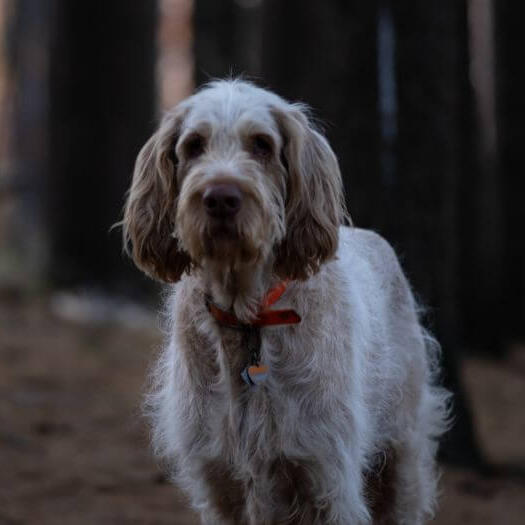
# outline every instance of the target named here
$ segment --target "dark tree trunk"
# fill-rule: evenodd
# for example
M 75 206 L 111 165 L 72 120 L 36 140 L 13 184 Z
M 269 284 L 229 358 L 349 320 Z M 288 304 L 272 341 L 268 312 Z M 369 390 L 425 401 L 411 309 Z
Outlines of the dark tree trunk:
M 301 100 L 312 106 L 316 115 L 324 126 L 327 136 L 339 159 L 346 189 L 349 209 L 357 225 L 378 229 L 381 223 L 384 195 L 379 189 L 381 183 L 379 165 L 379 129 L 377 103 L 377 2 L 320 2 L 312 0 L 265 0 L 263 9 L 264 21 L 262 53 L 262 74 L 265 82 L 278 93 L 292 100 Z
M 525 340 L 525 250 L 524 235 L 525 213 L 525 155 L 523 149 L 523 129 L 525 118 L 525 32 L 522 27 L 525 14 L 525 3 L 518 0 L 494 2 L 496 29 L 496 67 L 498 83 L 496 87 L 497 91 L 497 113 L 501 178 L 503 185 L 503 208 L 504 212 L 503 227 L 504 250 L 502 255 L 505 270 L 504 291 L 504 299 L 498 304 L 493 305 L 495 311 L 503 310 L 506 332 L 509 338 Z
M 463 103 L 468 84 L 465 47 L 467 43 L 466 8 L 464 3 L 453 0 L 424 2 L 413 0 L 397 0 L 392 2 L 397 38 L 398 129 L 398 173 L 393 193 L 394 204 L 402 211 L 390 225 L 388 237 L 393 239 L 401 255 L 408 275 L 423 303 L 432 307 L 427 316 L 431 321 L 431 327 L 442 344 L 445 385 L 455 393 L 455 424 L 444 443 L 443 456 L 452 462 L 470 465 L 479 465 L 481 460 L 466 399 L 461 383 L 459 372 L 460 351 L 458 333 L 461 322 L 458 306 L 459 292 L 457 277 L 459 265 L 458 226 L 458 195 L 459 181 L 464 165 L 466 115 Z
M 2 225 L 3 247 L 0 251 L 0 265 L 3 281 L 8 281 L 17 286 L 38 287 L 43 279 L 49 256 L 44 205 L 42 198 L 49 172 L 47 164 L 48 154 L 49 43 L 51 32 L 52 10 L 46 4 L 29 0 L 18 0 L 8 4 L 6 31 L 6 55 L 9 74 L 8 93 L 10 105 L 7 115 L 6 144 L 7 154 L 1 161 L 0 185 L 2 202 L 12 212 L 1 214 L 7 223 Z
M 459 268 L 460 304 L 462 325 L 460 333 L 466 347 L 495 356 L 501 356 L 507 329 L 503 305 L 504 291 L 504 262 L 502 256 L 504 244 L 502 233 L 502 187 L 497 165 L 495 137 L 494 88 L 493 84 L 494 68 L 492 53 L 493 45 L 491 6 L 486 2 L 469 2 L 470 54 L 465 61 L 464 75 L 469 69 L 472 82 L 469 92 L 464 101 L 465 123 L 461 131 L 465 145 L 465 163 L 459 189 L 460 264 Z
M 128 187 L 136 155 L 153 128 L 155 112 L 156 3 L 118 0 L 103 3 L 80 3 L 67 0 L 55 0 L 50 59 L 49 92 L 49 183 L 46 198 L 47 217 L 51 239 L 51 277 L 56 284 L 69 286 L 82 284 L 109 285 L 124 289 L 130 277 L 131 264 L 124 265 L 118 230 L 110 234 L 110 227 L 120 219 L 125 192 Z
M 129 282 L 137 283 L 138 274 L 123 258 L 119 231 L 110 232 L 110 227 L 120 219 L 125 192 L 129 185 L 135 157 L 154 125 L 155 107 L 155 56 L 156 2 L 130 3 L 124 0 L 114 0 L 105 4 L 77 3 L 66 0 L 53 0 L 41 7 L 39 2 L 20 0 L 13 4 L 14 13 L 9 25 L 8 46 L 14 86 L 13 132 L 9 142 L 13 169 L 12 185 L 17 199 L 17 216 L 14 221 L 20 245 L 25 246 L 22 258 L 30 268 L 22 269 L 39 280 L 62 286 L 94 285 L 109 290 L 131 293 Z

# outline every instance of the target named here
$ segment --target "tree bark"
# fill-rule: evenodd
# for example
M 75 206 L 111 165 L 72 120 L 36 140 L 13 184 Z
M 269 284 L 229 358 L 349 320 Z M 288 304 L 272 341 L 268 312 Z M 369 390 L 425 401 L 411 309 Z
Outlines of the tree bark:
M 123 265 L 119 231 L 110 232 L 111 226 L 120 219 L 125 193 L 130 183 L 134 160 L 141 146 L 153 130 L 155 110 L 156 18 L 156 3 L 119 0 L 103 3 L 80 3 L 67 0 L 55 0 L 51 45 L 49 87 L 49 182 L 45 200 L 51 243 L 50 275 L 53 282 L 61 286 L 98 285 L 129 292 L 129 279 L 136 280 L 129 264 Z
M 525 4 L 517 0 L 509 0 L 505 2 L 494 2 L 496 38 L 497 106 L 498 143 L 502 185 L 502 195 L 504 215 L 503 222 L 503 250 L 502 257 L 504 261 L 505 277 L 503 284 L 504 293 L 501 302 L 492 304 L 495 311 L 503 310 L 503 326 L 508 339 L 525 340 L 525 248 L 523 226 L 525 222 L 525 206 L 524 202 L 525 188 L 525 156 L 523 150 L 523 123 L 525 119 L 525 35 L 522 22 L 525 16 Z
M 487 353 L 494 357 L 502 356 L 504 343 L 508 336 L 503 305 L 505 275 L 502 255 L 504 251 L 503 225 L 502 186 L 497 164 L 495 132 L 494 96 L 493 31 L 491 0 L 468 2 L 469 34 L 470 49 L 465 51 L 465 75 L 468 67 L 471 81 L 463 103 L 465 122 L 461 131 L 465 147 L 465 161 L 459 186 L 459 273 L 460 303 L 462 325 L 460 332 L 463 343 L 470 349 Z
M 395 205 L 402 211 L 390 225 L 388 235 L 398 247 L 409 278 L 420 295 L 421 302 L 432 307 L 427 316 L 431 321 L 431 328 L 440 340 L 443 350 L 444 383 L 455 395 L 455 423 L 442 448 L 443 457 L 455 463 L 474 466 L 481 464 L 481 456 L 475 436 L 471 416 L 459 373 L 460 367 L 460 341 L 458 336 L 461 320 L 458 304 L 459 297 L 458 276 L 460 250 L 458 244 L 459 182 L 464 164 L 465 144 L 462 139 L 466 116 L 463 103 L 468 83 L 465 47 L 467 43 L 466 8 L 464 2 L 434 0 L 422 3 L 415 0 L 398 0 L 392 2 L 397 38 L 398 127 L 399 131 L 397 156 L 398 172 L 393 193 Z
M 48 110 L 49 94 L 49 44 L 51 32 L 52 10 L 42 3 L 25 0 L 7 3 L 6 41 L 6 55 L 8 70 L 8 89 L 9 111 L 6 104 L 6 133 L 5 139 L 6 156 L 2 158 L 0 178 L 0 193 L 3 223 L 1 228 L 0 275 L 3 284 L 32 289 L 41 286 L 49 260 L 48 231 L 45 224 L 45 209 L 42 197 L 49 174 L 47 163 L 49 142 L 48 132 L 49 114 Z

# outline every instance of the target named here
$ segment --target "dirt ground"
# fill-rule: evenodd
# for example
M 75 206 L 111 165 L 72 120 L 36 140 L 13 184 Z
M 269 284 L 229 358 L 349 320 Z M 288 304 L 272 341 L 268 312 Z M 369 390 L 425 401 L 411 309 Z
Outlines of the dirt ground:
M 52 313 L 48 299 L 23 299 L 11 296 L 0 298 L 0 524 L 163 524 L 190 525 L 198 523 L 179 492 L 165 481 L 148 448 L 147 432 L 139 409 L 147 369 L 159 344 L 159 333 L 155 325 L 130 327 L 117 323 L 85 323 L 66 320 Z M 465 380 L 471 396 L 483 444 L 491 460 L 523 468 L 525 464 L 525 414 L 523 408 L 525 397 L 525 357 L 517 350 L 509 362 L 497 363 L 469 360 L 465 367 Z M 441 508 L 435 524 L 517 525 L 525 522 L 525 481 L 517 475 L 483 478 L 467 471 L 445 468 L 442 483 Z

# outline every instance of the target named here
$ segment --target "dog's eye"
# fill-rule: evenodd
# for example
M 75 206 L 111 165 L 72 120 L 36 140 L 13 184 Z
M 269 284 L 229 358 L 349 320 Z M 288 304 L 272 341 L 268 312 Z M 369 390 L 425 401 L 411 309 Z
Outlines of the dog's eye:
M 251 142 L 251 153 L 255 156 L 260 158 L 265 159 L 269 158 L 272 154 L 273 150 L 273 144 L 271 138 L 265 135 L 258 134 L 252 137 Z
M 195 134 L 190 137 L 186 140 L 184 144 L 184 148 L 185 156 L 189 159 L 194 159 L 200 156 L 204 152 L 205 146 L 205 139 L 201 135 Z

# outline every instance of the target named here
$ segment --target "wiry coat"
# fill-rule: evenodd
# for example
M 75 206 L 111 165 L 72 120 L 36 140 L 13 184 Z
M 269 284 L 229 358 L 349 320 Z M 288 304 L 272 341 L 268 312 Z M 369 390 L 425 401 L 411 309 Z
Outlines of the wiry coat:
M 438 438 L 446 428 L 447 393 L 435 385 L 437 345 L 421 328 L 410 289 L 390 246 L 375 233 L 340 225 L 345 217 L 339 168 L 327 141 L 313 128 L 302 108 L 245 82 L 227 81 L 210 85 L 172 111 L 139 156 L 124 219 L 125 239 L 130 242 L 136 263 L 153 276 L 174 282 L 166 306 L 169 336 L 153 376 L 154 385 L 147 400 L 156 452 L 167 461 L 174 480 L 186 491 L 205 524 L 340 524 L 389 523 L 416 525 L 432 514 L 436 495 L 435 456 Z M 277 306 L 294 309 L 303 318 L 300 325 L 261 328 L 261 361 L 271 369 L 266 383 L 255 389 L 244 384 L 239 376 L 249 359 L 239 330 L 219 325 L 206 308 L 207 294 L 245 322 L 254 317 L 266 289 L 283 277 L 292 280 Z M 218 182 L 242 193 L 240 211 L 216 224 L 203 207 L 203 193 Z

